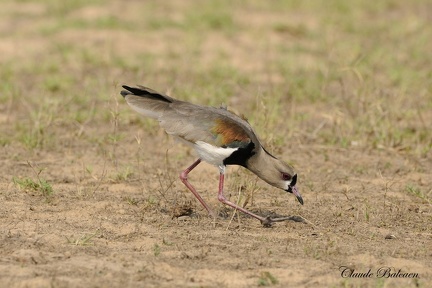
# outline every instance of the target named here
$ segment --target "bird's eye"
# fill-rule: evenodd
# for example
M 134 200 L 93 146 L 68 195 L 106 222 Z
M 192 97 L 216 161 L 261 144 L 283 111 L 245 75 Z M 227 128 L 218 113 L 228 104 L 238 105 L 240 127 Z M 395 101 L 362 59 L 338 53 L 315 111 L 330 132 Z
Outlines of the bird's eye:
M 282 175 L 282 179 L 285 181 L 291 180 L 291 178 L 292 178 L 290 174 L 282 172 L 281 175 Z

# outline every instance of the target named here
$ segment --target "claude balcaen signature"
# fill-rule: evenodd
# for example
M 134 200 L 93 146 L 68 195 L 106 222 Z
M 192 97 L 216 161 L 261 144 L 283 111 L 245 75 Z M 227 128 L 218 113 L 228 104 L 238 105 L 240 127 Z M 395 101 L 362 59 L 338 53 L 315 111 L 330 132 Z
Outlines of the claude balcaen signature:
M 404 272 L 400 269 L 397 270 L 393 267 L 381 267 L 373 271 L 370 267 L 367 271 L 361 272 L 357 272 L 354 268 L 346 266 L 340 266 L 339 269 L 341 273 L 341 277 L 346 278 L 420 278 L 418 273 L 410 273 Z

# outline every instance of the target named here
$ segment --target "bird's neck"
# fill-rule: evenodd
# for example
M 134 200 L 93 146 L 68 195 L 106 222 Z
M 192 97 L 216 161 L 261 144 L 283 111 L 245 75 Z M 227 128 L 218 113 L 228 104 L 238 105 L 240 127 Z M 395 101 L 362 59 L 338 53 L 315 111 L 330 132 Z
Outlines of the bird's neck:
M 267 174 L 272 172 L 275 166 L 275 162 L 278 161 L 276 158 L 271 155 L 267 153 L 262 149 L 259 150 L 259 151 L 248 160 L 245 167 L 257 175 L 264 180 L 267 180 L 263 178 L 267 175 Z

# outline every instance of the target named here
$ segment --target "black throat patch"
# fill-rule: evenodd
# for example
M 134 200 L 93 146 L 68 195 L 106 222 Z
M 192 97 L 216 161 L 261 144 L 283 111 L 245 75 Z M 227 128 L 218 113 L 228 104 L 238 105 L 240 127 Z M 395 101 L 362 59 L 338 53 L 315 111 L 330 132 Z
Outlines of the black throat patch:
M 226 158 L 223 162 L 224 165 L 239 165 L 245 167 L 246 167 L 246 163 L 249 158 L 255 154 L 254 150 L 255 146 L 253 142 L 251 141 L 247 146 L 243 147 L 240 148 L 233 152 L 230 156 Z

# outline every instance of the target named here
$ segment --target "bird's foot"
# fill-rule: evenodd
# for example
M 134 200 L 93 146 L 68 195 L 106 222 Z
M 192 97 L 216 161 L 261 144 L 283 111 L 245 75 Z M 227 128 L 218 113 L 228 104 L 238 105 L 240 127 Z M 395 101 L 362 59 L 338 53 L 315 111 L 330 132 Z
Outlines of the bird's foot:
M 277 222 L 287 221 L 291 221 L 305 223 L 309 223 L 306 219 L 300 216 L 288 216 L 272 218 L 269 216 L 266 217 L 261 219 L 260 220 L 264 227 L 268 228 L 271 227 L 272 223 Z

